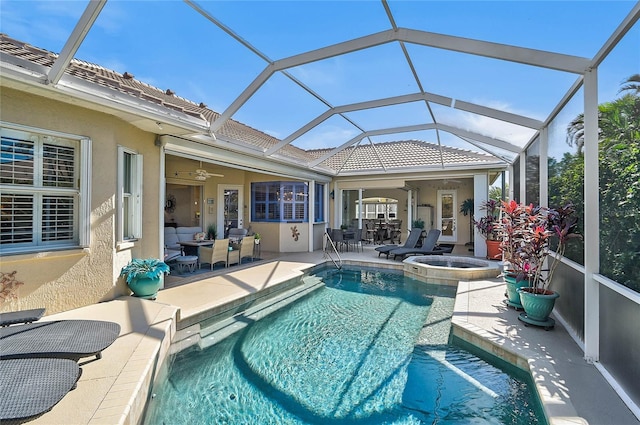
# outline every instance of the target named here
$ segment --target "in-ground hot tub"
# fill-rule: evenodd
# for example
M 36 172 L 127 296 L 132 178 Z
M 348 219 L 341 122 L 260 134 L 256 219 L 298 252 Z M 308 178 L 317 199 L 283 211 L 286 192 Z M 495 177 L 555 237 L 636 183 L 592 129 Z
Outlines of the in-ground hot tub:
M 407 275 L 424 279 L 429 283 L 442 284 L 451 284 L 455 285 L 460 280 L 472 280 L 494 278 L 500 274 L 501 270 L 501 263 L 496 261 L 490 261 L 474 257 L 454 256 L 426 255 L 428 256 L 413 256 L 404 260 L 404 271 Z

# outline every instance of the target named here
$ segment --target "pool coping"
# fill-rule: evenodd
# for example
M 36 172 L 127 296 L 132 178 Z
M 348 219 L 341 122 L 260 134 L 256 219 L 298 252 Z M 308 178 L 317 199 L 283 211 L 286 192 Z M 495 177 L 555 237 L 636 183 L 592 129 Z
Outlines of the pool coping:
M 550 425 L 588 425 L 587 421 L 578 415 L 567 393 L 560 395 L 557 389 L 558 374 L 554 366 L 553 360 L 535 350 L 517 343 L 507 336 L 492 332 L 473 323 L 471 318 L 472 314 L 470 307 L 472 303 L 470 299 L 471 294 L 478 295 L 479 291 L 485 290 L 494 294 L 497 292 L 503 294 L 502 284 L 496 292 L 495 281 L 459 281 L 457 291 L 452 320 L 452 331 L 453 335 L 489 354 L 497 357 L 521 369 L 530 374 L 546 418 Z M 539 332 L 546 332 L 540 328 Z

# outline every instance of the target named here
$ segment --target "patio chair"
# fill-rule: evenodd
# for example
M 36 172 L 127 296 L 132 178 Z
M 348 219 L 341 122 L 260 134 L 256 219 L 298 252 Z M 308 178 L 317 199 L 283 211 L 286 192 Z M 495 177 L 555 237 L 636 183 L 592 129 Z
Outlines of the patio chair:
M 240 228 L 231 228 L 228 232 L 228 236 L 227 236 L 230 241 L 231 246 L 235 249 L 239 249 L 240 244 L 245 236 L 248 234 L 248 229 Z
M 7 421 L 18 421 L 10 423 L 22 423 L 25 419 L 40 415 L 50 410 L 71 390 L 74 389 L 81 374 L 81 370 L 76 362 L 70 359 L 52 358 L 29 358 L 27 359 L 13 359 L 0 361 L 0 374 L 2 381 L 0 388 L 0 423 Z
M 36 309 L 17 311 L 12 312 L 0 313 L 0 327 L 4 327 L 9 326 L 15 324 L 27 323 L 31 323 L 40 319 L 45 311 L 45 307 Z
M 413 228 L 403 246 L 400 246 L 396 244 L 392 244 L 376 247 L 375 250 L 378 251 L 379 258 L 382 253 L 386 254 L 386 258 L 388 258 L 391 251 L 395 249 L 404 248 L 411 249 L 416 248 L 421 237 L 423 229 L 419 228 Z
M 420 248 L 397 248 L 390 251 L 389 254 L 394 256 L 394 260 L 399 257 L 402 259 L 410 255 L 443 255 L 447 250 L 436 247 L 437 241 L 440 236 L 441 231 L 437 229 L 433 229 L 428 232 L 426 239 L 425 237 Z
M 64 358 L 77 361 L 81 358 L 95 355 L 97 359 L 101 359 L 101 352 L 108 347 L 118 338 L 120 331 L 120 325 L 114 322 L 91 320 L 59 320 L 33 323 L 0 328 L 0 360 L 23 358 Z
M 242 240 L 240 245 L 239 260 L 240 265 L 243 258 L 250 258 L 253 262 L 254 256 L 253 258 L 255 243 L 255 236 L 245 236 Z
M 353 233 L 353 238 L 351 239 L 346 239 L 347 247 L 347 251 L 349 251 L 349 246 L 354 246 L 355 250 L 358 251 L 358 246 L 361 253 L 363 248 L 362 241 L 362 229 L 356 228 Z
M 390 234 L 390 241 L 392 244 L 397 240 L 398 245 L 399 244 L 401 243 L 402 231 L 402 220 L 395 220 L 391 223 Z
M 372 220 L 366 220 L 365 224 L 366 234 L 366 239 L 368 243 L 373 244 L 376 237 L 376 233 L 375 224 Z
M 331 236 L 335 246 L 338 251 L 343 251 L 343 248 L 345 248 L 347 243 L 344 237 L 344 233 L 342 229 L 332 229 Z
M 210 269 L 213 270 L 215 264 L 222 262 L 228 267 L 228 256 L 229 238 L 225 239 L 220 239 L 215 241 L 213 247 L 205 247 L 203 246 L 199 247 L 199 269 L 204 262 L 210 264 Z

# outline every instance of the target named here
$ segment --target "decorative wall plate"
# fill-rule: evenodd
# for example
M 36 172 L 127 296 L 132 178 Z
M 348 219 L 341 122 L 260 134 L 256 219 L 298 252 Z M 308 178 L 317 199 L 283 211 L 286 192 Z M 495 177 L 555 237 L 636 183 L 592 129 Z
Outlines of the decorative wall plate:
M 173 213 L 175 211 L 176 203 L 176 199 L 174 195 L 170 194 L 166 196 L 165 207 L 165 211 L 169 213 Z

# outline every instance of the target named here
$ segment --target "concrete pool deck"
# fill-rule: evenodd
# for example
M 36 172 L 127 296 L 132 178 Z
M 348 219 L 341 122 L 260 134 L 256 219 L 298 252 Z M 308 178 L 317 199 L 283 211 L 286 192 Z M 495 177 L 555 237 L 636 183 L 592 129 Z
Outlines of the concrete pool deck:
M 122 325 L 121 335 L 113 345 L 104 350 L 102 359 L 94 361 L 90 358 L 80 360 L 83 372 L 76 389 L 70 392 L 49 412 L 29 422 L 33 424 L 136 424 L 140 418 L 147 398 L 149 381 L 169 351 L 171 341 L 182 326 L 178 322 L 197 321 L 198 316 L 218 307 L 269 289 L 283 282 L 301 275 L 303 270 L 324 261 L 322 252 L 285 255 L 205 275 L 180 278 L 160 292 L 156 302 L 127 297 L 45 317 L 40 320 L 81 319 L 112 320 Z M 471 281 L 461 281 L 458 287 L 452 323 L 452 333 L 490 352 L 530 369 L 552 424 L 636 425 L 640 423 L 594 366 L 585 362 L 580 349 L 559 322 L 552 331 L 526 326 L 516 318 L 518 313 L 504 304 L 504 284 L 498 279 L 483 279 Z M 362 253 L 341 253 L 345 261 L 367 266 L 397 268 L 402 266 L 400 262 L 377 257 L 371 246 Z

